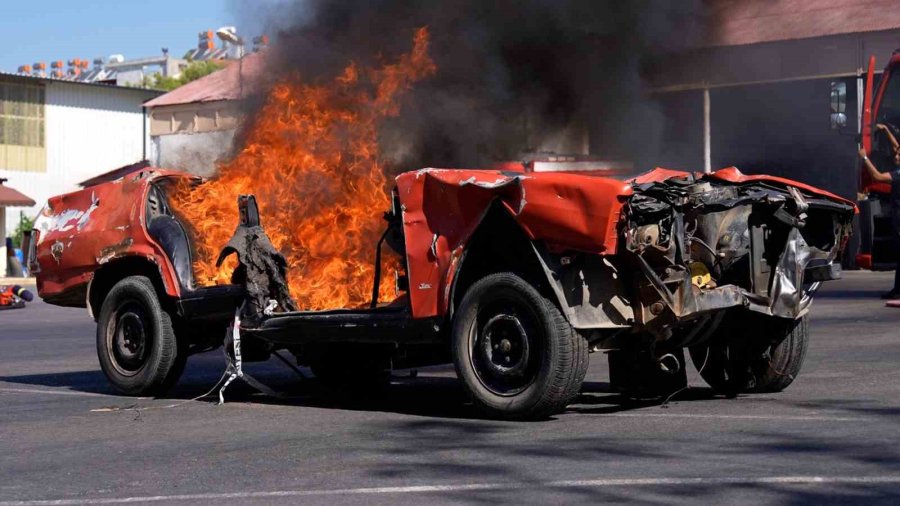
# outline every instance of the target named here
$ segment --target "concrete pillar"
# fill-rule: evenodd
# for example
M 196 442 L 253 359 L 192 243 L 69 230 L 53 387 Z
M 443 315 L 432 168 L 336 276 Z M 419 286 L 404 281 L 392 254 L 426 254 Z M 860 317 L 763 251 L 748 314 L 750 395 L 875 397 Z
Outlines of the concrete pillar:
M 6 247 L 6 239 L 7 235 L 6 226 L 6 209 L 4 206 L 0 206 L 0 278 L 8 276 L 8 263 Z
M 709 88 L 703 88 L 703 130 L 704 167 L 703 169 L 704 173 L 711 173 L 711 135 L 710 112 L 710 97 Z

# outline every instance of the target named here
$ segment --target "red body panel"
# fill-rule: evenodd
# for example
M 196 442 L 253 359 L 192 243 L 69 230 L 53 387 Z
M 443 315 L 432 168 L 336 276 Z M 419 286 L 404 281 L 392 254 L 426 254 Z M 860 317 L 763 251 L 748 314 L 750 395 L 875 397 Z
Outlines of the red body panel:
M 425 169 L 402 174 L 395 179 L 402 210 L 411 313 L 415 319 L 447 314 L 452 286 L 465 248 L 492 204 L 498 201 L 531 240 L 540 241 L 555 252 L 577 251 L 601 255 L 615 254 L 619 245 L 619 229 L 625 205 L 633 193 L 632 185 L 686 176 L 687 172 L 656 169 L 627 182 L 595 175 L 550 172 L 542 173 L 518 173 L 493 170 Z M 182 173 L 149 169 L 114 181 L 50 199 L 36 226 L 39 232 L 36 255 L 39 266 L 38 289 L 42 297 L 71 300 L 66 294 L 81 293 L 99 268 L 114 259 L 135 256 L 147 259 L 158 267 L 167 294 L 173 297 L 181 296 L 175 271 L 164 251 L 148 234 L 145 225 L 145 204 L 151 181 L 163 177 L 194 177 Z M 840 197 L 796 181 L 770 176 L 745 176 L 732 167 L 704 176 L 737 184 L 755 181 L 770 181 L 777 184 L 797 187 L 820 196 L 845 202 Z
M 661 182 L 674 177 L 684 177 L 689 175 L 692 173 L 681 171 L 668 169 L 657 167 L 657 168 L 639 175 L 628 181 L 637 184 L 643 184 L 655 182 Z M 701 173 L 694 173 L 695 176 L 699 176 Z
M 874 131 L 874 119 L 880 109 L 885 91 L 895 68 L 900 65 L 900 54 L 894 54 L 885 69 L 873 101 L 873 91 L 875 56 L 870 56 L 863 106 L 862 133 L 862 144 L 868 154 L 872 154 L 872 138 Z M 867 172 L 860 168 L 860 192 L 865 193 L 873 193 L 890 194 L 890 183 L 885 183 L 872 181 Z
M 871 55 L 869 58 L 863 101 L 861 141 L 862 146 L 867 153 L 871 154 L 873 129 L 872 118 L 872 104 L 875 62 L 875 56 Z M 868 187 L 873 183 L 865 170 L 863 170 L 860 161 L 859 191 L 865 193 L 868 191 Z
M 403 213 L 412 314 L 416 319 L 444 314 L 448 307 L 453 278 L 466 245 L 493 201 L 499 200 L 531 239 L 544 241 L 552 250 L 576 250 L 599 254 L 614 254 L 617 246 L 617 227 L 626 200 L 632 193 L 630 185 L 622 181 L 594 176 L 556 173 L 533 173 L 517 175 L 491 170 L 458 170 L 425 169 L 399 175 L 396 180 Z
M 148 169 L 113 181 L 51 198 L 39 217 L 35 226 L 39 234 L 36 247 L 36 260 L 40 268 L 37 277 L 38 292 L 42 297 L 51 299 L 65 297 L 67 293 L 78 293 L 89 283 L 98 269 L 112 260 L 128 256 L 139 256 L 157 265 L 167 293 L 173 296 L 179 296 L 179 286 L 173 269 L 165 253 L 148 235 L 145 226 L 145 204 L 150 182 L 156 178 L 170 176 L 185 177 L 182 173 Z

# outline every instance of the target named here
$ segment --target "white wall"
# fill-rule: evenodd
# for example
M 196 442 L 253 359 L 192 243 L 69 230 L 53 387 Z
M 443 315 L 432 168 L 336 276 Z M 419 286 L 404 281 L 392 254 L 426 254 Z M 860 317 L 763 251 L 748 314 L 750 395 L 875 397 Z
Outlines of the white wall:
M 33 217 L 43 206 L 49 197 L 78 189 L 77 183 L 94 176 L 142 160 L 144 156 L 145 138 L 149 157 L 149 130 L 142 106 L 143 102 L 158 94 L 144 90 L 97 86 L 51 81 L 46 81 L 45 140 L 47 159 L 47 172 L 23 172 L 0 169 L 0 177 L 8 178 L 7 184 L 34 199 L 38 204 L 32 208 L 8 208 L 6 218 L 7 230 L 12 230 L 19 219 L 19 210 Z

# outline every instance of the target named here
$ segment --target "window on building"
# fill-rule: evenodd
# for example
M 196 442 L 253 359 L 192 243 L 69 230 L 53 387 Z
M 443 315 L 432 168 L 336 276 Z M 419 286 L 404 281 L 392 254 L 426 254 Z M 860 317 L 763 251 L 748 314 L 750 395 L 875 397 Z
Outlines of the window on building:
M 164 135 L 172 133 L 172 113 L 170 112 L 153 111 L 151 115 L 151 136 Z
M 44 106 L 45 102 L 45 92 L 43 86 L 32 84 L 9 82 L 0 82 L 0 168 L 8 170 L 37 171 L 44 171 L 46 167 Z
M 194 125 L 195 115 L 195 111 L 176 111 L 173 116 L 173 131 L 177 133 L 187 133 L 195 131 Z

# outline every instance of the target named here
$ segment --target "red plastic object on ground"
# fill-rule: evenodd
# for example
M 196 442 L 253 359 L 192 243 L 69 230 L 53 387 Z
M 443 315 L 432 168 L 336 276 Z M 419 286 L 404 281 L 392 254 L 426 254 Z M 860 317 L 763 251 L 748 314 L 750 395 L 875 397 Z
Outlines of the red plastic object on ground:
M 11 285 L 9 286 L 0 286 L 0 310 L 11 309 L 17 309 L 25 307 L 25 302 L 33 300 L 33 295 L 29 290 L 17 285 Z

